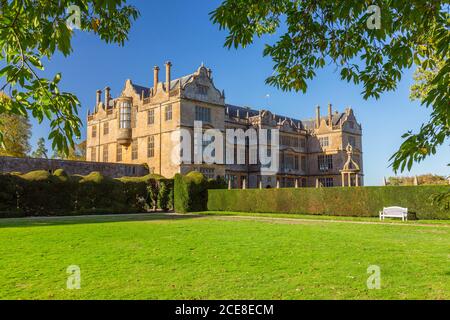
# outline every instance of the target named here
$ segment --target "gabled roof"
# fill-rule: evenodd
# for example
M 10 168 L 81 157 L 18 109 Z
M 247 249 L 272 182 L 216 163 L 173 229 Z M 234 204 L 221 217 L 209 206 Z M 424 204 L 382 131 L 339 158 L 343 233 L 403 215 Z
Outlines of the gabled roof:
M 234 117 L 238 117 L 238 110 L 240 118 L 246 117 L 248 111 L 250 117 L 259 115 L 259 110 L 252 109 L 247 107 L 243 107 L 229 104 L 224 105 L 228 110 L 229 116 Z M 315 119 L 301 120 L 280 115 L 274 114 L 275 118 L 274 120 L 278 123 L 280 123 L 286 120 L 292 121 L 297 127 L 300 122 L 303 129 L 308 129 L 312 129 L 311 130 L 315 128 Z M 344 112 L 340 113 L 336 111 L 332 116 L 333 125 L 338 125 L 341 120 L 347 114 Z M 322 116 L 321 119 L 328 120 L 328 116 Z
M 194 74 L 190 74 L 185 76 L 184 76 L 177 79 L 171 81 L 170 88 L 172 90 L 176 88 L 177 86 L 179 87 L 181 83 L 181 88 L 184 88 L 187 83 L 194 77 Z
M 332 114 L 332 121 L 334 126 L 338 125 L 341 120 L 342 119 L 343 119 L 346 113 L 344 112 L 340 113 L 336 111 L 336 112 Z M 315 127 L 315 119 L 309 119 L 305 120 L 302 120 L 302 122 L 305 128 L 308 129 L 314 129 Z M 328 121 L 328 115 L 324 116 L 321 116 L 321 121 L 324 120 Z
M 259 111 L 257 110 L 251 109 L 247 107 L 242 107 L 234 105 L 226 104 L 225 106 L 228 110 L 228 114 L 233 117 L 238 117 L 238 111 L 239 113 L 239 117 L 245 117 L 248 111 L 250 117 L 259 115 Z
M 234 105 L 226 104 L 225 107 L 228 108 L 228 114 L 232 117 L 237 117 L 238 110 L 239 112 L 239 117 L 245 117 L 249 112 L 249 117 L 251 117 L 259 115 L 260 111 L 246 107 L 242 107 Z M 299 122 L 302 123 L 302 121 L 297 119 L 291 118 L 284 116 L 274 114 L 275 118 L 274 120 L 278 123 L 279 123 L 285 120 L 289 120 L 294 122 L 296 126 L 297 126 Z
M 147 97 L 149 96 L 150 92 L 150 88 L 134 84 L 132 84 L 132 86 L 136 93 L 140 96 L 142 95 L 142 92 L 144 92 L 144 96 Z
M 172 80 L 170 84 L 170 90 L 172 90 L 180 86 L 180 82 L 181 84 L 181 88 L 184 88 L 187 83 L 194 77 L 194 74 L 190 74 L 185 76 Z M 142 86 L 140 85 L 132 84 L 133 88 L 138 95 L 141 95 L 143 91 L 144 92 L 144 96 L 147 97 L 151 94 L 150 93 L 151 88 L 149 87 Z M 163 84 L 165 83 L 163 82 L 159 82 Z

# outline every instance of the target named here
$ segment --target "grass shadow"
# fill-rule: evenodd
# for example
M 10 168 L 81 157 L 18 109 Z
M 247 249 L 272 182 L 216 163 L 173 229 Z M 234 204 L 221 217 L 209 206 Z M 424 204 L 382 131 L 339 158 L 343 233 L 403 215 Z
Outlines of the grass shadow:
M 203 216 L 199 215 L 185 215 L 158 212 L 158 213 L 121 214 L 88 215 L 80 216 L 33 217 L 15 218 L 6 218 L 0 219 L 0 228 L 19 227 L 47 226 L 60 225 L 87 224 L 99 223 L 122 222 L 148 221 L 165 220 L 180 220 L 200 218 Z

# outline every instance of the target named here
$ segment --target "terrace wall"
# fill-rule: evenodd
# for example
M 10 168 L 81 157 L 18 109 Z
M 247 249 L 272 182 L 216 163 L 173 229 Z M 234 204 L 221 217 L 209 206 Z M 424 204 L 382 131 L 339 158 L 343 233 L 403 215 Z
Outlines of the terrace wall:
M 58 169 L 63 169 L 67 174 L 71 175 L 75 174 L 86 175 L 92 172 L 96 171 L 107 177 L 116 178 L 126 176 L 143 176 L 149 174 L 148 169 L 145 165 L 135 164 L 110 163 L 98 162 L 78 161 L 54 159 L 28 158 L 21 158 L 0 156 L 0 173 L 19 172 L 24 173 L 39 170 L 45 170 L 51 173 Z

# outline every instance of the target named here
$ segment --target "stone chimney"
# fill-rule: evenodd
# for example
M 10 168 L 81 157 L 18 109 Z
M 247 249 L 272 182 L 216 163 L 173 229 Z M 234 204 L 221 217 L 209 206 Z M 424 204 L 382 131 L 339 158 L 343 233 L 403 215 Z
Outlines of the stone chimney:
M 171 69 L 172 63 L 169 61 L 168 60 L 165 64 L 166 68 L 166 90 L 168 94 L 170 92 L 171 74 Z
M 159 80 L 159 68 L 158 66 L 154 66 L 153 71 L 154 69 L 154 84 L 153 89 L 154 87 L 154 93 L 156 93 L 157 87 Z
M 100 104 L 101 100 L 101 98 L 102 90 L 97 90 L 96 93 L 96 106 Z
M 332 103 L 328 104 L 328 125 L 332 128 L 333 125 L 332 120 L 332 104 L 330 104 Z
M 109 108 L 110 96 L 110 87 L 107 87 L 103 90 L 105 90 L 105 109 Z
M 320 124 L 320 106 L 317 106 L 316 109 L 316 128 L 319 128 Z

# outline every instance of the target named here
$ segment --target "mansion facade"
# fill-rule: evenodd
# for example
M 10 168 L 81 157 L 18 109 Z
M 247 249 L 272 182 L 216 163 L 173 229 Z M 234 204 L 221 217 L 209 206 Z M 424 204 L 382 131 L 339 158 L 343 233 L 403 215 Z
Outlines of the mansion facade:
M 227 104 L 224 91 L 218 90 L 214 85 L 211 70 L 202 65 L 193 73 L 177 79 L 171 80 L 171 62 L 166 62 L 165 67 L 165 81 L 159 81 L 159 67 L 154 67 L 153 86 L 149 87 L 137 85 L 128 80 L 119 96 L 112 98 L 110 88 L 104 88 L 104 101 L 102 101 L 102 91 L 98 90 L 94 111 L 88 113 L 87 126 L 87 161 L 116 163 L 147 164 L 151 172 L 167 177 L 172 177 L 177 173 L 185 174 L 191 171 L 200 171 L 209 178 L 224 177 L 232 188 L 279 187 L 305 187 L 362 186 L 364 182 L 362 158 L 362 129 L 351 108 L 346 108 L 344 112 L 333 111 L 330 104 L 326 114 L 322 116 L 317 106 L 315 119 L 299 120 L 275 114 L 267 110 L 259 110 Z M 194 121 L 202 121 L 204 129 L 214 128 L 223 132 L 227 129 L 279 129 L 279 168 L 275 174 L 265 175 L 260 165 L 248 162 L 248 144 L 244 164 L 213 164 L 189 162 L 176 163 L 171 160 L 173 149 L 180 145 L 172 139 L 172 132 L 182 129 L 194 132 Z

